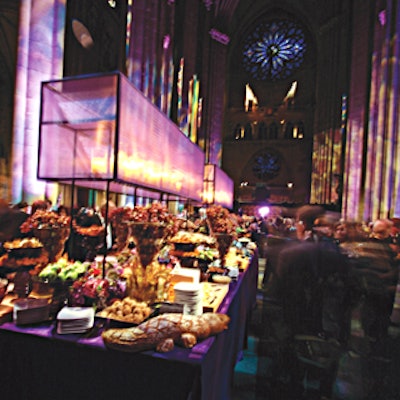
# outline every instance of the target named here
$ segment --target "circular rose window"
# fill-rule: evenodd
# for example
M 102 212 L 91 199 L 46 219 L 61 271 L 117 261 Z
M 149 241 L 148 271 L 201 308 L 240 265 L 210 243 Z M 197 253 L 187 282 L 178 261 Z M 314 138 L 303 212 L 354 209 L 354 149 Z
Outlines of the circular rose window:
M 261 80 L 277 80 L 289 77 L 293 72 L 299 68 L 303 61 L 307 46 L 303 29 L 293 21 L 282 20 L 276 21 L 263 22 L 256 27 L 253 32 L 249 34 L 245 40 L 243 51 L 243 61 L 245 70 L 252 75 L 253 78 Z

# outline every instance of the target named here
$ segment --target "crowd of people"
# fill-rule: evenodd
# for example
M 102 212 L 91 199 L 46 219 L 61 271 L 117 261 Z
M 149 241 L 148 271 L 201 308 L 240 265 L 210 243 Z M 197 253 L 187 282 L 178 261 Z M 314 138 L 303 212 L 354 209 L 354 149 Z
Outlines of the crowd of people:
M 341 343 L 354 347 L 355 351 L 379 352 L 380 348 L 392 326 L 400 324 L 400 292 L 399 269 L 400 258 L 399 221 L 395 219 L 378 219 L 368 223 L 341 219 L 326 212 L 320 207 L 305 206 L 299 208 L 293 218 L 281 219 L 280 227 L 285 229 L 275 229 L 267 234 L 267 244 L 265 252 L 266 262 L 264 284 L 272 295 L 281 303 L 284 317 L 292 335 L 301 334 L 315 335 L 334 339 Z

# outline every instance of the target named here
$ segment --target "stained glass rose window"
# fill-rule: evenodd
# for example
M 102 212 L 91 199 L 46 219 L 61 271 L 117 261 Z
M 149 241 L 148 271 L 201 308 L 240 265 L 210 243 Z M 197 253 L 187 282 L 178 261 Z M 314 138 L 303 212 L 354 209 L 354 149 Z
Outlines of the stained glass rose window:
M 272 179 L 276 177 L 279 173 L 281 166 L 281 160 L 279 155 L 275 151 L 271 150 L 265 150 L 254 157 L 253 162 L 252 170 L 254 175 L 259 179 L 263 181 L 267 181 Z
M 285 20 L 275 21 L 264 22 L 258 25 L 246 38 L 243 50 L 243 61 L 245 70 L 251 74 L 255 79 L 264 80 L 277 80 L 289 77 L 295 70 L 299 68 L 303 61 L 307 46 L 304 32 L 302 28 L 294 22 Z

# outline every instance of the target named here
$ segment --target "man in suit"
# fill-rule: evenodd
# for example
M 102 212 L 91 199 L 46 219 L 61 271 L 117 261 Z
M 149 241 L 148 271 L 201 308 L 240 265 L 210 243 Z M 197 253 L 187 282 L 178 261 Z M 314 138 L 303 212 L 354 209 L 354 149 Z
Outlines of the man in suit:
M 330 221 L 318 219 L 320 226 L 314 226 L 313 240 L 300 241 L 287 247 L 280 252 L 277 264 L 277 291 L 283 307 L 284 317 L 293 335 L 298 334 L 320 334 L 330 330 L 329 335 L 337 336 L 337 340 L 344 332 L 339 332 L 343 327 L 344 321 L 335 321 L 329 324 L 324 324 L 324 308 L 329 302 L 325 304 L 327 283 L 334 277 L 345 280 L 348 270 L 346 258 L 340 251 L 336 243 L 329 235 L 325 236 L 329 231 Z M 335 299 L 335 304 L 329 303 L 330 312 L 342 311 L 344 297 L 343 293 Z M 346 319 L 346 315 L 335 315 L 339 319 Z M 321 226 L 326 223 L 328 226 Z
M 106 235 L 106 245 L 107 251 L 111 249 L 114 243 L 114 236 L 112 226 L 110 222 L 110 215 L 115 208 L 116 210 L 116 206 L 115 203 L 110 200 L 108 202 L 103 204 L 100 208 L 100 218 L 103 226 L 105 226 L 107 220 Z

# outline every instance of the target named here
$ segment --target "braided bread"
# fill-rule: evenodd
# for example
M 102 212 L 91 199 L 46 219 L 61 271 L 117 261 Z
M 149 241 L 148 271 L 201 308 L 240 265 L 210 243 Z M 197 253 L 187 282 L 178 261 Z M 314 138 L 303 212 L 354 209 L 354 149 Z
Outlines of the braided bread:
M 154 349 L 160 352 L 166 352 L 173 349 L 175 343 L 188 348 L 193 347 L 198 341 L 219 333 L 228 328 L 228 324 L 230 319 L 227 315 L 215 313 L 205 313 L 199 316 L 187 315 L 176 313 L 166 313 L 150 319 L 135 327 L 110 329 L 103 332 L 102 337 L 106 347 L 129 352 L 139 352 L 145 350 Z

